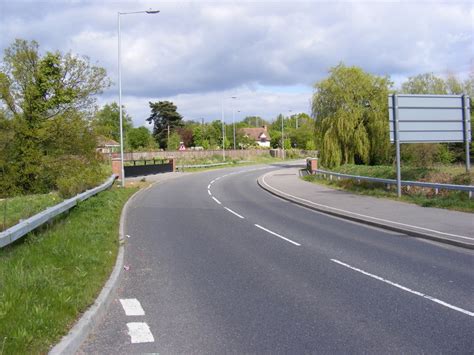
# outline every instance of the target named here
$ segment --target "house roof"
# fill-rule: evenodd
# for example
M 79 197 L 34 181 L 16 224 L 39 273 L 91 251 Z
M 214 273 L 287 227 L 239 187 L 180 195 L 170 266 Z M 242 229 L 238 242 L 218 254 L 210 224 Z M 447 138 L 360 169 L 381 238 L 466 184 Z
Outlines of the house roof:
M 243 133 L 243 134 L 254 140 L 258 141 L 264 138 L 266 138 L 266 140 L 270 141 L 271 139 L 268 132 L 266 127 L 261 127 L 257 128 L 243 128 L 241 129 Z
M 116 147 L 120 146 L 120 144 L 114 140 L 106 137 L 104 136 L 98 136 L 97 139 L 97 146 L 100 147 Z

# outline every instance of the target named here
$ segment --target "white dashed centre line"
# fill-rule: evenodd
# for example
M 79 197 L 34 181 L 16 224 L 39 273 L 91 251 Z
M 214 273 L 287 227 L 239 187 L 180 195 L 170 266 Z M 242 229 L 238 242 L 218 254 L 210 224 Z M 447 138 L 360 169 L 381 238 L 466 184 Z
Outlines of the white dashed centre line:
M 430 296 L 414 290 L 408 288 L 401 285 L 388 280 L 376 275 L 367 272 L 344 263 L 335 259 L 331 259 L 331 261 L 348 268 L 383 282 L 408 292 L 427 299 L 446 307 L 465 314 L 469 316 L 474 317 L 474 312 L 468 311 L 459 307 L 450 304 Z
M 221 205 L 221 202 L 217 199 L 214 197 L 212 197 L 213 200 L 220 205 Z
M 211 184 L 209 184 L 207 188 L 210 189 L 211 188 Z
M 129 336 L 130 335 L 131 339 L 131 343 L 145 343 L 154 342 L 154 338 L 147 323 L 141 322 L 130 322 L 132 323 L 127 323 L 128 331 Z
M 290 243 L 296 246 L 300 246 L 302 245 L 278 234 L 257 224 L 255 224 L 256 227 L 265 231 L 268 233 L 269 233 Z
M 141 316 L 145 315 L 145 313 L 140 303 L 137 299 L 120 299 L 120 303 L 121 303 L 126 315 L 129 316 Z
M 224 207 L 226 210 L 238 217 L 242 219 L 244 219 L 244 217 L 232 210 L 226 207 Z
M 212 196 L 211 192 L 212 191 L 208 190 L 208 194 L 211 196 Z

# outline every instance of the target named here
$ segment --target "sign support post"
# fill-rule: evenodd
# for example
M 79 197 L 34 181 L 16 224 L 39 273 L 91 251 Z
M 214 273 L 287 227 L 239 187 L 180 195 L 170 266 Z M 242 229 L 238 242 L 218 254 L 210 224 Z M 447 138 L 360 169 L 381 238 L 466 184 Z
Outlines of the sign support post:
M 469 174 L 470 168 L 470 157 L 469 126 L 469 121 L 470 117 L 469 108 L 468 97 L 465 95 L 463 95 L 462 98 L 463 117 L 464 129 L 464 140 L 465 144 L 466 162 L 466 172 L 468 172 Z
M 397 196 L 401 198 L 401 160 L 399 132 L 399 125 L 398 102 L 398 97 L 395 93 L 392 97 L 393 102 L 392 103 L 393 110 L 394 132 L 394 138 L 396 146 L 396 166 L 397 186 Z

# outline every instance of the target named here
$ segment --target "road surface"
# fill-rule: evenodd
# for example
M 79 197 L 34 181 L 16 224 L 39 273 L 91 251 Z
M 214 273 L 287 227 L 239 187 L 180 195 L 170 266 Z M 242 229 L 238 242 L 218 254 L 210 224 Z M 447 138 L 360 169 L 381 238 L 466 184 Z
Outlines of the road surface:
M 117 299 L 112 303 L 104 320 L 80 349 L 85 353 L 158 353 L 162 354 L 189 353 L 331 353 L 339 352 L 364 353 L 396 352 L 401 353 L 472 353 L 474 349 L 474 256 L 472 251 L 430 242 L 332 217 L 284 201 L 259 188 L 255 180 L 272 166 L 226 169 L 189 175 L 157 185 L 138 195 L 129 208 L 126 224 L 127 241 L 124 273 L 117 291 Z

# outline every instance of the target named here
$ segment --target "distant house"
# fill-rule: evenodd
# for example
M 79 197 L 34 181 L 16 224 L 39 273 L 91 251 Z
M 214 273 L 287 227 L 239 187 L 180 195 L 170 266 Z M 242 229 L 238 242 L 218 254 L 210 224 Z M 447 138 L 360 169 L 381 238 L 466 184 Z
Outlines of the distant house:
M 258 128 L 242 128 L 241 131 L 244 135 L 250 139 L 255 141 L 257 145 L 261 146 L 262 147 L 270 147 L 270 141 L 271 139 L 267 130 L 267 126 L 266 125 Z
M 97 139 L 97 144 L 96 151 L 100 153 L 103 153 L 107 154 L 114 153 L 119 151 L 120 145 L 119 143 L 112 139 L 110 139 L 104 136 L 98 136 Z

